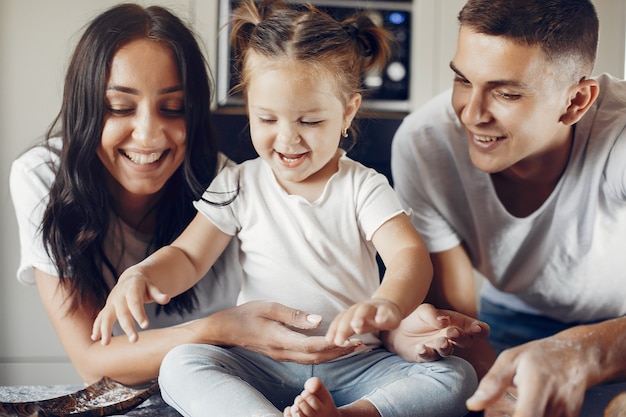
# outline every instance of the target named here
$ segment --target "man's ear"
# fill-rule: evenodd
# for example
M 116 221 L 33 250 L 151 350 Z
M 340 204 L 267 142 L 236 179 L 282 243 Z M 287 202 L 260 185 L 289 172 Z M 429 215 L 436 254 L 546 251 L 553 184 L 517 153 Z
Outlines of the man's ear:
M 564 124 L 570 126 L 578 122 L 589 109 L 598 97 L 600 87 L 597 81 L 594 79 L 583 78 L 579 83 L 572 87 L 572 91 L 570 94 L 570 102 L 565 113 L 561 116 L 560 121 Z

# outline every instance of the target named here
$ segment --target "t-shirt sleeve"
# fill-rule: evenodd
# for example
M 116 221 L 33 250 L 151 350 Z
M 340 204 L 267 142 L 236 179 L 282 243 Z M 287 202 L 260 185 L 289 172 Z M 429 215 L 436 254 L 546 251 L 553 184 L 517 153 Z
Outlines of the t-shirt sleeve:
M 357 214 L 361 229 L 366 239 L 370 240 L 375 232 L 387 221 L 403 212 L 410 216 L 409 210 L 404 210 L 395 192 L 389 183 L 386 177 L 372 169 L 367 169 L 363 171 L 357 196 Z
M 35 285 L 34 267 L 50 275 L 58 275 L 53 262 L 47 254 L 42 238 L 40 227 L 49 197 L 49 192 L 54 176 L 53 168 L 43 161 L 33 164 L 32 158 L 33 154 L 40 154 L 43 149 L 32 149 L 12 163 L 9 183 L 11 196 L 16 216 L 18 227 L 20 250 L 20 260 L 17 272 L 17 278 L 21 283 Z
M 605 174 L 607 179 L 607 183 L 611 193 L 617 199 L 626 202 L 626 131 L 622 131 L 612 147 L 607 163 Z
M 427 107 L 407 116 L 395 133 L 392 144 L 391 166 L 395 190 L 404 207 L 412 210 L 412 222 L 424 240 L 430 252 L 438 252 L 450 249 L 461 243 L 461 238 L 439 209 L 447 204 L 445 196 L 450 187 L 448 177 L 452 173 L 447 171 L 451 168 L 447 149 L 441 145 L 441 135 L 446 135 L 445 126 L 451 124 L 440 114 L 434 111 L 449 102 L 448 96 L 439 96 Z M 427 149 L 419 149 L 422 142 Z

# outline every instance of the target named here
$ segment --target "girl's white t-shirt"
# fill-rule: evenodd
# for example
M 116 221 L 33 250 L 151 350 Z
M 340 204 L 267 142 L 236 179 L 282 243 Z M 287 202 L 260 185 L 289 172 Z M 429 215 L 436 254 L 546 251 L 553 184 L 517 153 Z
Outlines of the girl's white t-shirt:
M 339 162 L 339 169 L 328 181 L 322 194 L 316 201 L 310 202 L 299 195 L 289 195 L 277 182 L 271 169 L 262 159 L 258 158 L 224 170 L 218 175 L 196 207 L 223 232 L 237 237 L 240 242 L 240 253 L 244 274 L 240 302 L 255 300 L 270 300 L 323 317 L 322 326 L 308 334 L 323 335 L 334 317 L 355 303 L 369 299 L 381 282 L 375 257 L 376 251 L 371 241 L 372 236 L 383 223 L 402 212 L 402 207 L 385 176 L 350 159 L 344 153 Z M 209 203 L 223 201 L 234 197 L 232 203 L 221 206 Z M 378 339 L 364 337 L 363 342 L 378 344 Z

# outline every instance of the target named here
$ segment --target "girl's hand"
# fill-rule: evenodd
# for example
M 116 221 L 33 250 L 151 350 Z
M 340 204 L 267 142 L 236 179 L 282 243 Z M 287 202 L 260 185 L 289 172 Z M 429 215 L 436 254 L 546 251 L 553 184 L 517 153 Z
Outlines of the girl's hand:
M 333 343 L 338 346 L 348 346 L 351 344 L 349 337 L 356 334 L 362 334 L 384 330 L 391 330 L 397 328 L 402 320 L 402 316 L 399 307 L 389 300 L 378 298 L 374 298 L 367 301 L 355 304 L 344 312 L 339 314 L 332 322 L 326 335 L 326 340 Z
M 147 277 L 136 267 L 131 267 L 122 274 L 117 283 L 111 291 L 103 308 L 98 314 L 94 322 L 91 339 L 95 341 L 100 339 L 102 344 L 106 345 L 110 342 L 112 329 L 116 319 L 123 331 L 128 335 L 129 340 L 132 344 L 138 340 L 138 334 L 134 324 L 135 320 L 143 330 L 150 325 L 144 307 L 144 303 L 156 302 L 163 305 L 170 301 L 170 297 L 148 281 Z

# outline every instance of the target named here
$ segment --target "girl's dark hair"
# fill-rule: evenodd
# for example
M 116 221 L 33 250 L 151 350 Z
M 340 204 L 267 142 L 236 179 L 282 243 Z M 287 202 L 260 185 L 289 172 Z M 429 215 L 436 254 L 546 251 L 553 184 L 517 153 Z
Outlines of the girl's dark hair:
M 585 76 L 590 76 L 595 63 L 599 33 L 599 24 L 594 5 L 588 0 L 532 0 L 522 1 L 500 0 L 469 0 L 460 12 L 458 18 L 460 24 L 478 33 L 496 36 L 503 36 L 520 43 L 531 46 L 537 45 L 541 47 L 547 59 L 552 61 L 564 58 L 565 66 L 564 71 L 572 72 L 573 82 Z
M 172 51 L 183 87 L 186 129 L 186 151 L 184 161 L 165 185 L 160 200 L 154 208 L 157 226 L 147 252 L 172 242 L 190 222 L 196 212 L 191 202 L 198 200 L 217 172 L 217 149 L 210 123 L 210 108 L 211 88 L 208 66 L 194 35 L 184 23 L 167 9 L 157 6 L 145 8 L 135 4 L 123 4 L 111 8 L 96 17 L 88 24 L 73 53 L 66 75 L 61 109 L 46 137 L 61 136 L 63 144 L 58 171 L 42 223 L 43 238 L 48 253 L 55 261 L 60 280 L 69 282 L 71 301 L 69 312 L 83 306 L 99 309 L 104 305 L 109 289 L 104 279 L 103 268 L 107 268 L 116 278 L 122 271 L 116 270 L 113 262 L 104 253 L 104 242 L 109 226 L 109 216 L 112 208 L 110 195 L 104 182 L 104 167 L 96 153 L 102 135 L 105 112 L 105 90 L 113 57 L 122 46 L 136 39 L 150 39 L 161 43 Z M 167 313 L 176 310 L 180 313 L 193 310 L 196 294 L 191 290 L 176 298 L 164 308 Z
M 331 75 L 339 97 L 346 102 L 353 94 L 362 92 L 362 78 L 367 71 L 383 67 L 390 57 L 394 38 L 388 31 L 375 25 L 370 18 L 363 14 L 352 16 L 340 22 L 310 4 L 300 7 L 289 5 L 281 0 L 264 0 L 257 6 L 254 0 L 247 0 L 234 10 L 232 17 L 231 42 L 235 55 L 240 82 L 236 89 L 245 93 L 252 71 L 263 70 L 247 65 L 250 52 L 275 60 L 289 60 L 305 64 L 306 69 L 313 74 Z

